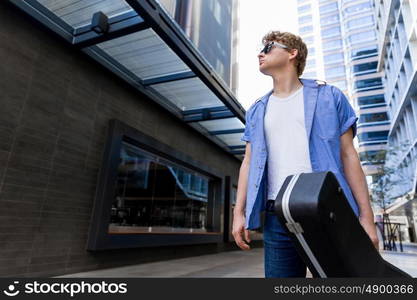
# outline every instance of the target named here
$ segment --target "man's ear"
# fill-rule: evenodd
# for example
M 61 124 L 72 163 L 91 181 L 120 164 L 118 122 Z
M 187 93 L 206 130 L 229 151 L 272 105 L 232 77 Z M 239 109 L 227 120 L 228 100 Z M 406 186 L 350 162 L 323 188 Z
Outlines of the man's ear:
M 297 57 L 298 53 L 298 49 L 291 49 L 290 52 L 290 59 L 295 59 Z

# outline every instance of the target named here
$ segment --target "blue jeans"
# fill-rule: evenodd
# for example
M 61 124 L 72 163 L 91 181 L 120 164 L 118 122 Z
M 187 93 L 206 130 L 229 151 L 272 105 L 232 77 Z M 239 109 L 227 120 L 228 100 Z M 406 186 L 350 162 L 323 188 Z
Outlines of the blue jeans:
M 264 258 L 265 278 L 291 277 L 306 277 L 306 266 L 294 247 L 290 237 L 279 221 L 275 213 L 266 211 L 265 214 L 264 230 L 263 234 L 264 248 Z

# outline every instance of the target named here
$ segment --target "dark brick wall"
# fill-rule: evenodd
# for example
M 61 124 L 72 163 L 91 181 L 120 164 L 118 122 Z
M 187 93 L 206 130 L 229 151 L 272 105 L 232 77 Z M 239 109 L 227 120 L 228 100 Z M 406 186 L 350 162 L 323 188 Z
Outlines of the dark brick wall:
M 240 163 L 211 142 L 155 104 L 83 54 L 76 50 L 5 1 L 0 1 L 0 192 L 0 276 L 51 276 L 101 268 L 222 251 L 235 246 L 223 244 L 104 251 L 92 253 L 85 250 L 97 179 L 101 162 L 109 119 L 116 118 L 200 161 L 226 175 L 232 176 L 232 182 L 236 183 Z

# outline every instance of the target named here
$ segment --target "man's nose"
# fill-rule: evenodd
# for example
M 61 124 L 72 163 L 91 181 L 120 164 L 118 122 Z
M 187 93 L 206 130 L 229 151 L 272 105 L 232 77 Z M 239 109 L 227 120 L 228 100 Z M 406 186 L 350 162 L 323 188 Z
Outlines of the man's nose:
M 262 52 L 260 52 L 257 56 L 259 59 L 265 56 L 266 55 Z

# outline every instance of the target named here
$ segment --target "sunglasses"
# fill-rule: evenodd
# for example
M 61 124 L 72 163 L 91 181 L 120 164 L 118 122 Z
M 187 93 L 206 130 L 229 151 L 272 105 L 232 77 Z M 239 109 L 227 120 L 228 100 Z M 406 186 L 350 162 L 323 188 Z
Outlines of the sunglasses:
M 273 41 L 268 43 L 261 49 L 260 53 L 264 52 L 263 53 L 267 54 L 271 51 L 273 46 L 277 46 L 277 47 L 285 49 L 289 49 L 289 47 L 280 43 Z

